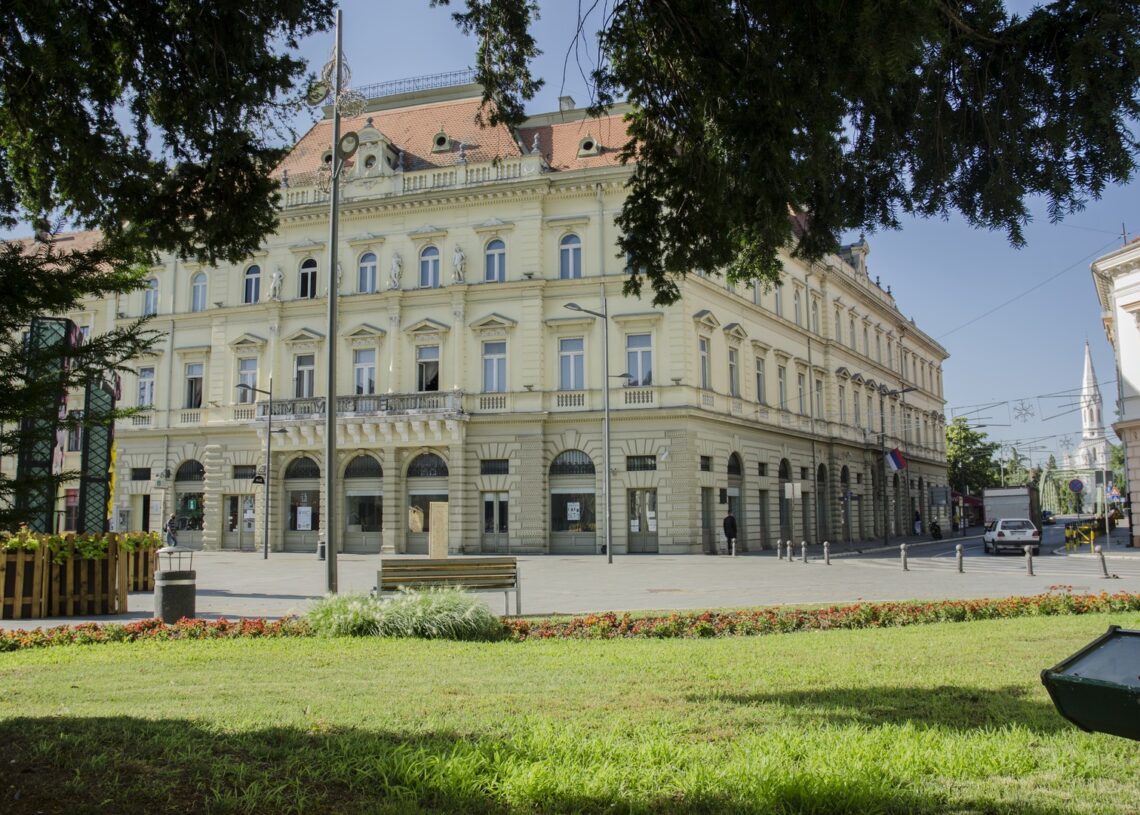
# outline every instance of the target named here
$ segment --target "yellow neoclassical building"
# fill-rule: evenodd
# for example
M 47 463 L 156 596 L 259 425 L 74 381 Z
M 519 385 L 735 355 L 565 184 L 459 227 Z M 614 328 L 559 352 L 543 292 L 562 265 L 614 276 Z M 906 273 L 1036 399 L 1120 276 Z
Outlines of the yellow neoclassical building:
M 344 551 L 426 552 L 432 504 L 445 502 L 451 552 L 598 553 L 604 545 L 603 387 L 610 392 L 614 552 L 698 553 L 722 541 L 721 522 L 730 508 L 738 520 L 740 549 L 771 548 L 777 540 L 857 540 L 910 529 L 916 511 L 925 522 L 946 512 L 931 501 L 946 484 L 941 366 L 947 352 L 900 313 L 891 293 L 867 275 L 865 241 L 810 267 L 788 257 L 783 285 L 767 291 L 693 273 L 681 285 L 682 299 L 670 308 L 624 297 L 615 223 L 630 172 L 617 158 L 626 135 L 620 113 L 592 119 L 565 98 L 560 111 L 532 117 L 517 132 L 475 125 L 480 87 L 455 84 L 419 91 L 374 85 L 366 112 L 342 126 L 359 134 L 360 148 L 343 176 L 337 270 L 329 275 L 329 202 L 321 171 L 328 159 L 331 123 L 323 120 L 301 139 L 282 166 L 280 227 L 257 254 L 241 265 L 206 267 L 166 257 L 141 292 L 68 315 L 92 331 L 148 313 L 165 337 L 123 382 L 123 404 L 146 409 L 116 426 L 115 527 L 158 529 L 170 512 L 178 515 L 180 542 L 207 548 L 261 548 L 265 510 L 262 480 L 268 441 L 269 546 L 272 551 L 313 551 L 323 524 L 335 523 Z M 336 470 L 338 518 L 323 517 L 324 467 Z M 324 461 L 324 414 L 337 410 L 336 462 Z M 336 395 L 324 393 L 326 344 L 337 343 Z M 339 292 L 338 332 L 326 335 L 329 287 Z M 609 381 L 603 382 L 603 325 L 603 298 L 609 313 Z M 887 470 L 881 451 L 898 448 L 909 466 Z

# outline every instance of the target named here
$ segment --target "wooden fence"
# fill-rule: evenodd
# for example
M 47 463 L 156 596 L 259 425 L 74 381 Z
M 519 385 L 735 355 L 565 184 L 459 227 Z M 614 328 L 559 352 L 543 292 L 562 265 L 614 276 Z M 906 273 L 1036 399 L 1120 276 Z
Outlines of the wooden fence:
M 61 555 L 44 547 L 30 550 L 0 550 L 0 619 L 20 619 L 62 616 L 113 615 L 128 612 L 128 591 L 153 591 L 156 554 L 154 549 L 123 550 L 113 538 L 108 544 L 106 558 L 84 558 L 71 550 Z

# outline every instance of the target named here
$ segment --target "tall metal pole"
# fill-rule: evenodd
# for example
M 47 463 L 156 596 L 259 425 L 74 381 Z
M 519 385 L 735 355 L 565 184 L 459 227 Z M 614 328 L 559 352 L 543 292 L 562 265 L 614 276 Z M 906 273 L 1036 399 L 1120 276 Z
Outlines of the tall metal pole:
M 264 476 L 263 527 L 263 559 L 267 559 L 269 551 L 270 507 L 270 484 L 271 452 L 273 405 L 273 379 L 271 375 L 269 379 L 267 410 L 267 431 L 265 469 Z
M 885 395 L 880 391 L 880 423 L 881 427 L 880 440 L 881 444 L 880 457 L 880 465 L 882 473 L 883 504 L 884 540 L 884 546 L 889 545 L 889 496 L 887 488 L 887 474 L 885 440 Z
M 603 283 L 601 291 L 603 329 L 603 410 L 604 414 L 603 429 L 604 463 L 605 470 L 604 485 L 604 498 L 606 513 L 605 539 L 608 564 L 612 564 L 613 560 L 612 499 L 612 479 L 610 442 L 611 420 L 610 410 L 609 377 L 608 306 Z
M 341 63 L 342 52 L 341 25 L 342 12 L 338 9 L 336 13 L 336 32 L 333 64 L 332 125 L 332 165 L 329 238 L 328 288 L 326 351 L 325 457 L 324 466 L 325 504 L 323 516 L 326 546 L 327 578 L 327 591 L 333 595 L 338 591 L 336 499 L 336 380 L 337 314 L 339 287 L 337 276 L 338 224 L 339 208 L 339 174 L 344 161 L 337 156 L 340 137 L 340 118 L 338 100 L 342 90 Z

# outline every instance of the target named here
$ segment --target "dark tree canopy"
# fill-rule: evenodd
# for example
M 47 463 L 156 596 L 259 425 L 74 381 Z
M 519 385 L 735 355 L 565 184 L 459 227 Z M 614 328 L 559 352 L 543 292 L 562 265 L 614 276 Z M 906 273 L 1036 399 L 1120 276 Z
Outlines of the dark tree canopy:
M 1079 209 L 1109 184 L 1128 181 L 1136 168 L 1138 145 L 1134 132 L 1140 108 L 1140 3 L 1135 0 L 1059 0 L 1020 17 L 1008 14 L 1001 0 L 882 0 L 844 3 L 820 0 L 614 0 L 599 27 L 602 61 L 593 71 L 597 112 L 622 96 L 633 104 L 626 155 L 638 162 L 620 218 L 621 248 L 652 286 L 656 303 L 677 299 L 676 277 L 694 269 L 720 270 L 736 280 L 776 281 L 782 248 L 811 261 L 837 248 L 839 234 L 854 229 L 897 228 L 900 215 L 945 216 L 957 210 L 972 226 L 1004 230 L 1014 245 L 1022 244 L 1030 197 L 1044 197 L 1053 220 Z M 525 29 L 538 10 L 533 0 L 468 0 L 459 22 L 483 37 L 477 69 L 489 101 L 513 122 L 536 89 L 525 66 L 535 47 Z M 642 276 L 633 276 L 626 291 L 640 292 Z
M 945 429 L 947 466 L 949 482 L 954 488 L 963 493 L 971 492 L 978 493 L 982 488 L 1000 484 L 1000 465 L 992 458 L 1002 445 L 988 441 L 987 433 L 971 428 L 964 417 L 957 417 Z
M 301 36 L 329 27 L 333 0 L 247 0 L 215 3 L 178 0 L 0 0 L 0 228 L 26 224 L 41 240 L 0 246 L 0 456 L 12 456 L 20 443 L 20 419 L 49 407 L 63 388 L 79 388 L 90 378 L 118 372 L 156 339 L 142 319 L 94 336 L 67 356 L 65 374 L 37 377 L 20 339 L 33 316 L 67 314 L 87 298 L 126 294 L 141 285 L 144 269 L 163 251 L 208 262 L 246 258 L 276 226 L 277 184 L 268 175 L 279 159 L 290 95 L 303 77 L 306 65 L 291 53 Z M 0 526 L 14 522 L 11 501 L 17 490 L 34 486 L 0 473 Z M 58 240 L 53 233 L 61 226 L 102 231 L 102 243 Z M 56 473 L 53 482 L 68 480 L 74 474 Z

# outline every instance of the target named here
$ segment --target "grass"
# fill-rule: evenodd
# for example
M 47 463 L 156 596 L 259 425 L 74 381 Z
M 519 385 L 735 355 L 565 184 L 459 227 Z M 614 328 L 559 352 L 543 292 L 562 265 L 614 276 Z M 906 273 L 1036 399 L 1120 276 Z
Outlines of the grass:
M 1115 623 L 1138 629 L 1137 613 L 941 624 L 906 628 L 698 640 L 552 641 L 481 643 L 372 639 L 313 639 L 153 642 L 45 649 L 0 655 L 0 812 L 302 813 L 497 812 L 1012 813 L 1140 813 L 1140 754 L 1132 741 L 1078 731 L 1056 714 L 1037 676 Z

